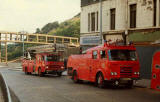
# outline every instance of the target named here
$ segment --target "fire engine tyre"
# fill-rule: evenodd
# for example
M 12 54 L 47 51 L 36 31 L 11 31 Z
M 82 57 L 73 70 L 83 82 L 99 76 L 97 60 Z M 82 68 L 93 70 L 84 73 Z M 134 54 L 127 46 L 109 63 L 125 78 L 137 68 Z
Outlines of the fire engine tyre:
M 102 73 L 99 73 L 96 78 L 96 83 L 97 87 L 102 88 L 104 88 L 105 87 L 105 83 L 104 78 Z
M 25 67 L 25 74 L 28 75 L 29 73 L 27 67 Z
M 129 81 L 128 82 L 126 85 L 127 88 L 133 88 L 133 80 Z
M 38 71 L 38 75 L 41 77 L 45 76 L 44 75 L 44 74 L 45 73 L 41 72 L 41 68 L 39 68 Z
M 74 83 L 79 83 L 79 81 L 78 76 L 76 71 L 74 71 L 73 74 L 72 78 Z
M 60 78 L 62 76 L 62 72 L 57 72 L 57 74 Z

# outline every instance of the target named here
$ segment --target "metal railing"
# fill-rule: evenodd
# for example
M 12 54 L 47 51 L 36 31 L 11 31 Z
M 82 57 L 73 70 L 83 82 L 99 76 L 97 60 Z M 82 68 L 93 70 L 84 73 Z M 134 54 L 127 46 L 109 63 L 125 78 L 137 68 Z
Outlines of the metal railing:
M 45 34 L 31 34 L 27 33 L 23 34 L 25 33 L 11 32 L 1 32 L 0 30 L 0 42 L 8 42 L 23 43 L 39 44 L 51 44 L 56 43 L 67 44 L 73 46 L 79 46 L 79 38 L 73 37 L 56 36 Z

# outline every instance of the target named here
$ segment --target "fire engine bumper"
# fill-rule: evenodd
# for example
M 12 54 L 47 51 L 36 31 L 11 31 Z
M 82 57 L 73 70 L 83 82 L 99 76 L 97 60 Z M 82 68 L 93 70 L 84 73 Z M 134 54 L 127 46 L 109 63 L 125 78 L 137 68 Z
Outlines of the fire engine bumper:
M 134 83 L 141 78 L 121 78 L 117 79 L 105 80 L 108 84 L 109 83 L 116 85 L 122 85 L 130 83 L 134 82 L 132 83 Z
M 46 68 L 45 73 L 50 74 L 59 72 L 63 72 L 65 70 L 60 68 L 58 69 L 47 69 Z

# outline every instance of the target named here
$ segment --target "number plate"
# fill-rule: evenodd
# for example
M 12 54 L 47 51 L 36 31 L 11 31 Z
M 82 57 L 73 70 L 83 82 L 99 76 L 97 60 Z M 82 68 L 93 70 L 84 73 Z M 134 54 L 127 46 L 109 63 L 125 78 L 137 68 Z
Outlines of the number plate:
M 122 78 L 119 80 L 131 80 L 131 78 Z

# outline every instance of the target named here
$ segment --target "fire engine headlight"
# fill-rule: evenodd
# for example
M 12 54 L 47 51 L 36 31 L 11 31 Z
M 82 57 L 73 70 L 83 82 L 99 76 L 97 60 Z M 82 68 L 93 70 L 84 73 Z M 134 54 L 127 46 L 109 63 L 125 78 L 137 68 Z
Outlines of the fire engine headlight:
M 135 75 L 139 75 L 141 73 L 137 72 L 134 72 Z
M 111 75 L 114 75 L 113 71 L 112 73 L 111 71 Z
M 61 65 L 61 69 L 64 69 L 63 65 L 62 67 Z
M 134 72 L 135 76 L 137 73 L 138 72 Z
M 47 69 L 50 67 L 46 66 Z
M 111 72 L 111 75 L 118 75 L 117 72 Z
M 114 72 L 114 75 L 118 75 L 117 72 Z

